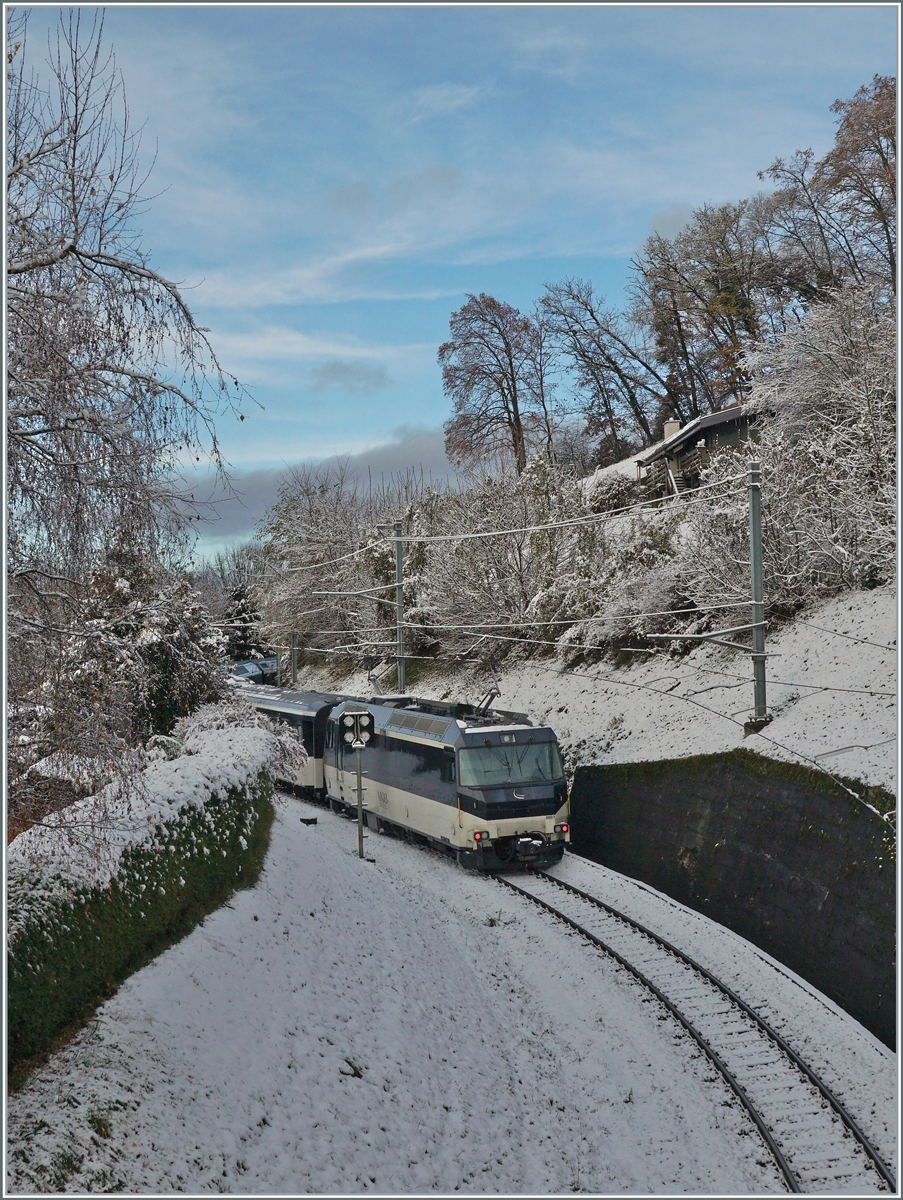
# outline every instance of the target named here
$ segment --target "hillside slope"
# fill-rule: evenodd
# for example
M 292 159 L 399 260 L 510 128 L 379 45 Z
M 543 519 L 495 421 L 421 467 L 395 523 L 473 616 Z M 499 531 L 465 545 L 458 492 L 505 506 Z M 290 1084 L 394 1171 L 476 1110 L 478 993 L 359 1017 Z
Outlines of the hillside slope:
M 871 591 L 848 593 L 806 608 L 794 621 L 767 631 L 767 699 L 775 720 L 759 735 L 744 736 L 743 722 L 751 713 L 753 702 L 750 659 L 744 654 L 704 643 L 684 657 L 670 657 L 665 651 L 636 654 L 634 662 L 619 668 L 607 662 L 564 672 L 553 657 L 504 664 L 497 677 L 502 692 L 497 707 L 527 712 L 534 721 L 550 724 L 557 732 L 571 768 L 580 764 L 640 761 L 722 751 L 742 745 L 760 754 L 799 762 L 894 791 L 897 771 L 897 600 L 895 588 L 888 586 Z M 420 673 L 408 690 L 424 697 L 476 701 L 492 681 L 485 670 L 464 664 L 438 667 Z M 326 669 L 303 669 L 299 686 L 337 689 L 361 695 L 373 695 L 374 687 L 363 671 L 340 677 Z M 382 676 L 385 689 L 392 690 L 392 674 Z

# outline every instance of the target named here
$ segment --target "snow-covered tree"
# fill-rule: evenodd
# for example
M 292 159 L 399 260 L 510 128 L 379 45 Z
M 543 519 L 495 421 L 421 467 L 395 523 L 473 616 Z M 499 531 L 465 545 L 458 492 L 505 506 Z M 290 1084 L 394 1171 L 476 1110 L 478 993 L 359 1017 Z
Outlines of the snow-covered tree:
M 759 440 L 754 451 L 763 466 L 763 533 L 766 597 L 772 611 L 790 613 L 816 595 L 880 584 L 894 578 L 896 543 L 896 342 L 894 314 L 881 289 L 853 285 L 830 294 L 829 300 L 812 307 L 802 322 L 778 343 L 760 348 L 747 362 L 753 381 L 750 408 L 755 414 Z M 717 599 L 738 597 L 737 582 L 746 578 L 748 557 L 746 499 L 741 487 L 730 502 L 693 508 L 683 558 L 691 592 Z M 708 481 L 743 474 L 745 454 L 723 452 L 704 475 Z
M 30 680 L 18 679 L 9 723 L 10 741 L 11 814 L 25 820 L 39 815 L 47 807 L 56 807 L 142 765 L 140 750 L 153 734 L 169 734 L 176 720 L 224 694 L 224 682 L 220 665 L 224 648 L 222 635 L 184 577 L 164 571 L 121 541 L 109 550 L 102 565 L 93 574 L 89 595 L 82 599 L 78 622 L 62 637 L 56 653 Z
M 260 635 L 260 627 L 261 616 L 256 603 L 252 598 L 246 584 L 238 584 L 230 590 L 229 598 L 223 610 L 221 628 L 226 638 L 226 652 L 231 659 L 239 662 L 255 657 L 261 657 L 267 654 L 267 647 Z
M 99 613 L 96 586 L 109 546 L 129 541 L 157 579 L 179 560 L 194 502 L 175 481 L 184 462 L 207 457 L 220 467 L 215 420 L 234 411 L 242 389 L 219 369 L 205 330 L 198 326 L 178 287 L 153 269 L 137 228 L 146 180 L 138 163 L 139 138 L 130 126 L 121 77 L 103 45 L 103 20 L 77 8 L 61 16 L 44 62 L 35 64 L 27 36 L 27 11 L 9 9 L 8 14 L 7 113 L 7 572 L 10 709 L 22 751 L 34 744 L 56 748 L 129 765 L 132 743 L 146 728 L 170 722 L 207 684 L 185 685 L 187 667 L 199 653 L 206 675 L 206 620 L 173 582 L 167 599 L 145 596 L 140 615 L 123 594 L 121 611 Z M 132 645 L 140 634 L 146 638 L 139 660 L 149 704 L 161 703 L 161 712 L 138 720 L 132 701 Z M 23 772 L 13 772 L 11 786 L 23 782 Z

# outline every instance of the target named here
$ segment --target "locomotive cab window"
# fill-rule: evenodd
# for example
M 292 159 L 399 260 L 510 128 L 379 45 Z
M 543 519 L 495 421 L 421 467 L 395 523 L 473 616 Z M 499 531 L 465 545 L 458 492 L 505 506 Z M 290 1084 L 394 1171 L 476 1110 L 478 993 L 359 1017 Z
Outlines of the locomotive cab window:
M 564 772 L 556 742 L 543 742 L 462 748 L 459 752 L 460 781 L 463 786 L 482 787 L 504 787 L 513 785 L 558 782 L 564 779 Z
M 454 783 L 456 780 L 456 772 L 455 753 L 453 748 L 444 746 L 442 754 L 441 781 Z

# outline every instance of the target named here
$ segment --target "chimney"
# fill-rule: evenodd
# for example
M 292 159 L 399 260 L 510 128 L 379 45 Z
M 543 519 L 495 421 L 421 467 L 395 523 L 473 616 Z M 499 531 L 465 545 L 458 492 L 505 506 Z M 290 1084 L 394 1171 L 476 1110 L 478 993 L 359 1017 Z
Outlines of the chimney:
M 663 435 L 665 440 L 667 440 L 679 431 L 681 427 L 681 422 L 676 419 L 669 419 L 664 422 L 663 429 Z

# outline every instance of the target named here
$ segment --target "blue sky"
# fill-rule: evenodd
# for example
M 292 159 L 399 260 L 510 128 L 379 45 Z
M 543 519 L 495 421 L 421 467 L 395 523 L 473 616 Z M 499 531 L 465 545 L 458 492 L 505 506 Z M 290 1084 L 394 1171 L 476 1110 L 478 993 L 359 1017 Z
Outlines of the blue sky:
M 448 413 L 435 353 L 466 293 L 483 291 L 528 308 L 546 283 L 577 274 L 619 302 L 632 256 L 653 227 L 673 234 L 696 204 L 737 199 L 763 187 L 755 174 L 775 158 L 807 145 L 824 154 L 835 130 L 829 105 L 879 74 L 896 73 L 895 5 L 659 6 L 125 6 L 107 8 L 106 33 L 123 73 L 133 118 L 146 121 L 144 145 L 156 196 L 142 221 L 154 267 L 185 283 L 200 324 L 210 327 L 221 361 L 265 406 L 220 429 L 226 455 L 248 484 L 247 510 L 223 519 L 223 537 L 250 529 L 280 467 L 301 460 L 349 453 L 389 471 L 419 455 L 427 470 L 442 471 L 440 426 Z M 57 10 L 35 10 L 33 35 Z

